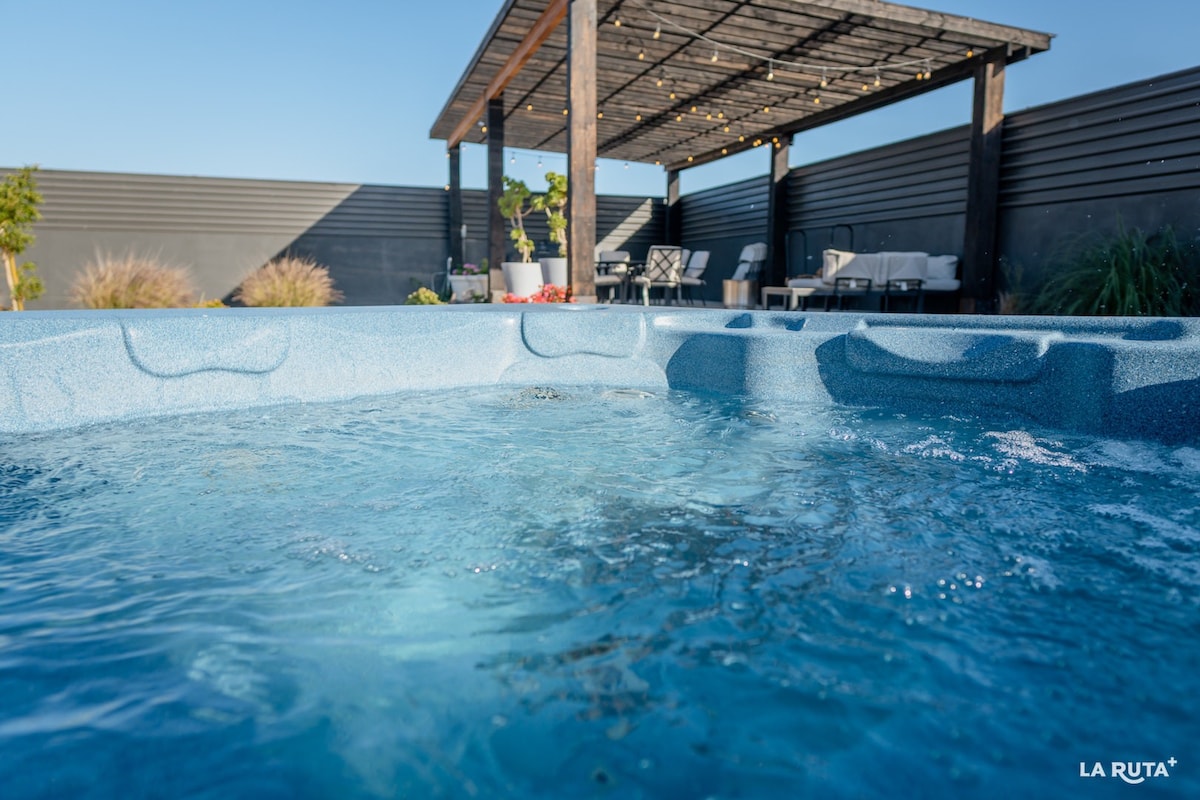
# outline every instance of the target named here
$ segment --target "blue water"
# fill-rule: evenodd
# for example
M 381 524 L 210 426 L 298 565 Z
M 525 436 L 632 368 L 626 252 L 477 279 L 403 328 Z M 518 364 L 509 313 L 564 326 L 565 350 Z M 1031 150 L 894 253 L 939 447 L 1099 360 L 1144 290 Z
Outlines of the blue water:
M 585 797 L 799 797 L 1200 796 L 1200 449 L 1052 434 L 1018 422 L 1002 424 L 840 409 L 807 409 L 665 392 L 493 389 L 149 421 L 0 440 L 0 798 Z M 1167 773 L 1133 788 L 1112 777 L 1080 777 L 1080 763 L 1168 762 Z

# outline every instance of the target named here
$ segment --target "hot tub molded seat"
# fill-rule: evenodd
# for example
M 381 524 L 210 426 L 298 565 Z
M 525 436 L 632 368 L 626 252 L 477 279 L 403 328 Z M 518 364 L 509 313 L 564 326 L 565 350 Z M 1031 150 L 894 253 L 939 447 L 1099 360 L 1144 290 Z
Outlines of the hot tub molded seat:
M 795 313 L 602 306 L 496 306 L 295 309 L 187 309 L 152 311 L 27 312 L 0 316 L 0 432 L 19 433 L 140 417 L 306 401 L 332 401 L 397 392 L 492 384 L 582 385 L 687 389 L 798 403 L 838 403 L 966 414 L 1015 413 L 1051 426 L 1100 433 L 1200 441 L 1200 321 L 1170 320 Z

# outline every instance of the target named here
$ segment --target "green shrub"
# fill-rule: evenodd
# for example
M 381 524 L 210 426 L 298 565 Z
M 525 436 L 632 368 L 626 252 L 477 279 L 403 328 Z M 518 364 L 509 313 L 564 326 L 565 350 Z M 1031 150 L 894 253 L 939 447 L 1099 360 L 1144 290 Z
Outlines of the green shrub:
M 430 289 L 425 287 L 420 287 L 415 291 L 408 295 L 404 305 L 435 305 L 446 304 L 438 295 Z
M 152 257 L 129 254 L 120 256 L 98 254 L 76 277 L 70 291 L 70 296 L 75 305 L 91 309 L 162 308 L 191 306 L 195 301 L 195 293 L 191 286 L 187 268 L 164 265 Z
M 1169 226 L 1149 236 L 1138 228 L 1126 231 L 1122 225 L 1112 238 L 1082 248 L 1071 262 L 1053 269 L 1053 274 L 1032 301 L 1030 310 L 1035 313 L 1071 315 L 1169 316 L 1191 316 L 1200 314 L 1200 267 L 1194 245 L 1182 246 Z
M 232 299 L 247 306 L 262 307 L 282 307 L 325 306 L 343 299 L 343 294 L 335 289 L 327 268 L 319 265 L 312 258 L 282 257 L 272 261 L 245 278 Z

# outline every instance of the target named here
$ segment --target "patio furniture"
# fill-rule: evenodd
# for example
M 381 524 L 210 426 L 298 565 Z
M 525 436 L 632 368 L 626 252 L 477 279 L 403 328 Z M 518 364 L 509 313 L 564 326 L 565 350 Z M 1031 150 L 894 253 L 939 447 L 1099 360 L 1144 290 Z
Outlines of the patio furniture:
M 767 287 L 762 290 L 762 307 L 767 308 L 771 297 L 784 297 L 788 310 L 806 309 L 811 298 L 821 298 L 827 311 L 830 307 L 845 308 L 849 300 L 870 296 L 879 300 L 881 310 L 891 310 L 897 300 L 911 299 L 917 312 L 923 312 L 925 293 L 950 294 L 957 291 L 962 283 L 954 277 L 959 259 L 952 255 L 931 256 L 923 252 L 894 252 L 858 253 L 828 249 L 822 253 L 822 268 L 817 275 L 801 276 L 788 280 L 786 287 Z
M 750 308 L 754 306 L 754 296 L 757 289 L 759 275 L 766 261 L 768 249 L 766 244 L 760 242 L 747 245 L 741 251 L 738 265 L 732 277 L 723 281 L 723 305 L 727 308 Z
M 656 288 L 662 289 L 665 304 L 668 289 L 676 289 L 676 302 L 681 302 L 683 264 L 682 259 L 682 248 L 675 246 L 651 246 L 648 251 L 644 272 L 632 278 L 632 284 L 641 288 L 643 305 L 650 305 L 650 292 Z
M 597 290 L 604 288 L 608 289 L 608 301 L 610 304 L 619 293 L 621 302 L 625 302 L 630 275 L 630 253 L 626 251 L 602 251 L 598 254 L 594 284 Z
M 711 251 L 700 250 L 692 252 L 690 256 L 686 261 L 686 266 L 681 280 L 682 286 L 687 292 L 689 304 L 694 304 L 693 290 L 698 287 L 704 287 L 707 283 L 701 278 L 707 266 Z

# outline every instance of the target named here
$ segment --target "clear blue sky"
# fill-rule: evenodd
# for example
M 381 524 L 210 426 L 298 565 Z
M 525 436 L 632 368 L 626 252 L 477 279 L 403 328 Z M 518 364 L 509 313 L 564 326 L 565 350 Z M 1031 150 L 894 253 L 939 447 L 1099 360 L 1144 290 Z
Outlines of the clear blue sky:
M 444 143 L 427 139 L 428 131 L 504 0 L 274 0 L 0 0 L 0 17 L 5 27 L 6 94 L 0 133 L 0 166 L 40 163 L 44 168 L 430 186 L 447 182 Z M 1200 65 L 1200 0 L 1145 0 L 1130 4 L 1101 0 L 928 0 L 923 7 L 1056 34 L 1051 49 L 1008 70 L 1005 110 L 1012 111 Z M 971 109 L 969 82 L 796 137 L 792 152 L 794 166 L 966 123 Z M 662 195 L 665 181 L 661 168 L 601 160 L 596 182 L 603 193 Z M 767 172 L 766 156 L 757 150 L 683 173 L 682 189 L 687 192 Z M 566 167 L 563 156 L 547 156 L 541 170 L 535 154 L 519 152 L 510 172 L 540 186 L 545 169 Z M 483 147 L 467 146 L 464 155 L 464 185 L 481 188 L 485 182 Z

